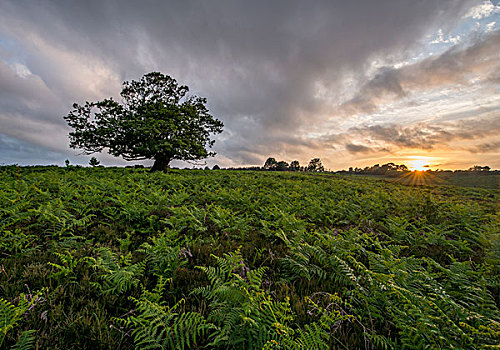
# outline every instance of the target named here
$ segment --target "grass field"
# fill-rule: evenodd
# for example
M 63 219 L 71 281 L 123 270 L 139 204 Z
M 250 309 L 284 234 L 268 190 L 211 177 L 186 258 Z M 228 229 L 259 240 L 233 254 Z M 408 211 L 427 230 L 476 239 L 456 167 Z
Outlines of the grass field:
M 421 186 L 354 176 L 276 172 L 210 171 L 172 171 L 168 174 L 148 172 L 144 169 L 1 167 L 0 178 L 0 348 L 81 349 L 185 348 L 192 349 L 492 349 L 500 343 L 500 226 L 497 189 L 465 187 L 435 182 Z

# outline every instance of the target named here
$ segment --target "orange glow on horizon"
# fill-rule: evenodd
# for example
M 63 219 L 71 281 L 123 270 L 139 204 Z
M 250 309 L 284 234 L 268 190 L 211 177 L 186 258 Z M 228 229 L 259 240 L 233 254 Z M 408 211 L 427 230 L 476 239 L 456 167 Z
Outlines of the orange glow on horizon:
M 433 159 L 432 157 L 417 156 L 413 157 L 412 158 L 412 159 L 405 162 L 410 170 L 415 171 L 423 171 L 427 170 L 431 168 L 431 164 L 430 164 Z

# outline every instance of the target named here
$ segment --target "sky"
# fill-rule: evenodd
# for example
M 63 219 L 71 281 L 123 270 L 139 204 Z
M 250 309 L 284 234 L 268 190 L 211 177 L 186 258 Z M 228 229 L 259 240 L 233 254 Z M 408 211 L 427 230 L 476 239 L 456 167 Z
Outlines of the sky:
M 63 164 L 66 158 L 74 164 L 87 165 L 90 157 L 69 147 L 69 128 L 63 119 L 74 102 L 96 101 L 111 97 L 119 99 L 122 81 L 134 80 L 151 71 L 159 71 L 190 87 L 190 93 L 207 98 L 211 114 L 224 122 L 224 132 L 216 136 L 214 148 L 217 156 L 198 164 L 231 167 L 262 165 L 269 156 L 290 162 L 295 159 L 305 166 L 312 158 L 319 157 L 327 169 L 335 170 L 392 162 L 435 169 L 466 169 L 477 164 L 500 169 L 500 2 L 476 0 L 312 1 L 294 0 L 214 1 L 48 0 L 0 0 L 0 164 Z M 126 165 L 130 163 L 106 154 L 96 154 L 103 165 Z M 190 167 L 194 165 L 177 161 L 173 166 Z

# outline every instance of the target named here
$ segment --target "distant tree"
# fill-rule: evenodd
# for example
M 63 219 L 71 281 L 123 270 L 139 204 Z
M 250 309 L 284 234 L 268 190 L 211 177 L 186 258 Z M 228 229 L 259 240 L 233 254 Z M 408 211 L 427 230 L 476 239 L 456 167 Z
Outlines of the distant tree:
M 121 93 L 122 103 L 118 103 L 111 98 L 96 102 L 88 102 L 84 105 L 74 104 L 73 109 L 64 119 L 73 130 L 69 135 L 71 148 L 82 148 L 87 155 L 107 149 L 109 153 L 115 156 L 121 156 L 126 160 L 155 159 L 151 171 L 167 171 L 170 161 L 175 159 L 182 160 L 197 160 L 215 155 L 214 151 L 208 153 L 207 148 L 212 147 L 215 141 L 210 139 L 210 135 L 222 132 L 223 123 L 212 116 L 206 106 L 207 99 L 195 96 L 187 96 L 188 87 L 178 85 L 175 79 L 156 71 L 143 76 L 139 81 L 124 82 Z
M 468 169 L 469 172 L 477 172 L 490 171 L 491 168 L 488 166 L 482 166 L 476 165 Z
M 264 164 L 263 169 L 268 170 L 272 170 L 276 168 L 277 164 L 277 162 L 275 158 L 269 157 Z
M 323 172 L 324 170 L 324 166 L 323 166 L 321 161 L 320 158 L 313 158 L 309 163 L 307 167 L 308 172 L 309 171 L 318 172 Z
M 100 160 L 99 162 L 96 157 L 91 157 L 89 161 L 89 165 L 93 167 L 95 167 L 99 165 L 100 164 Z
M 70 162 L 67 158 L 65 161 L 65 166 L 68 167 L 70 166 Z
M 213 166 L 212 170 L 220 170 L 220 168 L 217 164 Z
M 280 171 L 284 171 L 289 170 L 289 166 L 287 162 L 283 161 L 278 161 L 275 167 L 275 170 Z
M 388 163 L 387 163 L 383 165 L 382 164 L 382 168 L 384 168 L 388 171 L 396 170 L 397 168 L 396 164 L 392 162 Z
M 293 171 L 299 171 L 300 169 L 300 164 L 298 160 L 295 160 L 290 163 L 289 169 Z

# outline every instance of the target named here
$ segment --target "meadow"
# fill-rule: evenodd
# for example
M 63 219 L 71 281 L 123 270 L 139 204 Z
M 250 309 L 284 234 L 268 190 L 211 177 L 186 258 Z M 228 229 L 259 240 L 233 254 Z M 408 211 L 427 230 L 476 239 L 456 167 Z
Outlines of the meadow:
M 367 177 L 281 172 L 173 170 L 168 173 L 149 173 L 146 169 L 27 167 L 0 167 L 0 349 L 424 349 L 496 349 L 500 343 L 500 230 L 498 189 L 465 187 L 429 182 L 417 187 L 408 182 L 383 181 Z

